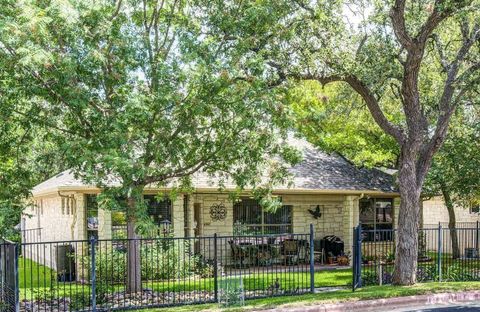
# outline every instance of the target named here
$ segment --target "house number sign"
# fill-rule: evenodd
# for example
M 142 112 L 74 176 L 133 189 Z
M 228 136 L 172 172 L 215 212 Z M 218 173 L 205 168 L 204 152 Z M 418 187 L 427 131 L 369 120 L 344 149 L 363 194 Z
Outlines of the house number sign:
M 212 220 L 215 221 L 220 221 L 225 219 L 226 217 L 226 208 L 224 204 L 220 203 L 221 204 L 215 204 L 210 207 L 210 215 Z

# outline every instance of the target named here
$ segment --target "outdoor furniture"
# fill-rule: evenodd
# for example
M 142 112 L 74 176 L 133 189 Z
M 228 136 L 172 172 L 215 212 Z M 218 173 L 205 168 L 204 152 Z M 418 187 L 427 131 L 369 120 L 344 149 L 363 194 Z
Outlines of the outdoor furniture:
M 284 240 L 281 245 L 281 253 L 284 258 L 285 264 L 290 265 L 297 264 L 299 259 L 299 244 L 298 240 L 290 239 L 286 240 Z
M 237 244 L 233 241 L 228 241 L 228 242 L 231 248 L 232 258 L 234 267 L 239 268 L 243 268 L 248 267 L 249 263 L 247 263 L 250 256 L 250 252 L 249 248 L 245 248 L 245 246 L 251 246 L 251 244 L 248 245 L 246 244 L 243 245 Z
M 323 247 L 322 241 L 320 240 L 314 240 L 314 261 L 321 263 L 323 265 L 325 262 L 325 256 L 326 258 L 325 250 Z
M 271 265 L 273 263 L 274 255 L 274 247 L 270 244 L 260 244 L 262 245 L 257 245 L 257 249 L 256 260 L 258 265 L 265 266 Z
M 301 239 L 302 240 L 297 240 L 298 244 L 298 259 L 305 263 L 308 263 L 310 259 L 310 252 L 309 243 L 307 240 Z

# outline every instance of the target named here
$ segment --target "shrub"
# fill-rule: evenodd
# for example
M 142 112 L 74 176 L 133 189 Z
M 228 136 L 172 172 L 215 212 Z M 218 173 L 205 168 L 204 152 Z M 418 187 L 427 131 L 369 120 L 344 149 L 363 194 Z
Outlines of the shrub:
M 241 277 L 237 278 L 233 278 L 229 277 L 231 278 L 227 278 L 219 280 L 219 302 L 222 307 L 241 306 L 244 304 L 244 289 L 243 280 Z
M 202 255 L 195 255 L 194 258 L 194 263 L 195 267 L 194 268 L 194 272 L 198 275 L 203 278 L 207 278 L 215 276 L 214 275 L 214 265 L 211 263 L 205 260 Z
M 466 268 L 463 264 L 463 266 L 457 263 L 452 265 L 448 267 L 445 273 L 442 277 L 443 280 L 448 281 L 476 281 L 480 280 L 480 270 L 476 268 Z
M 196 256 L 190 255 L 190 251 L 189 244 L 183 240 L 163 239 L 152 241 L 142 241 L 140 249 L 141 257 L 141 271 L 142 279 L 147 280 L 161 280 L 183 278 L 196 274 L 203 276 L 213 276 L 213 267 Z M 102 246 L 97 250 L 96 259 L 96 275 L 97 281 L 112 283 L 120 283 L 124 281 L 127 268 L 127 249 L 126 244 L 117 243 L 106 248 Z M 81 260 L 86 270 L 91 271 L 90 256 L 85 256 Z
M 91 299 L 91 293 L 88 291 L 76 293 L 70 297 L 70 311 L 84 310 L 90 306 L 92 302 Z M 100 305 L 104 303 L 107 303 L 108 299 L 108 294 L 114 291 L 113 287 L 103 283 L 100 283 L 96 285 L 95 299 L 96 297 L 96 304 Z
M 72 296 L 70 298 L 70 302 L 69 309 L 70 311 L 74 311 L 83 310 L 89 307 L 91 303 L 91 298 L 89 294 L 90 293 L 85 293 L 81 292 L 83 293 L 76 293 Z
M 156 241 L 151 244 L 142 247 L 142 278 L 146 279 L 155 280 L 182 278 L 192 275 L 194 271 L 195 263 L 195 258 L 189 255 L 189 245 L 183 241 L 179 240 L 168 239 L 166 240 L 160 240 Z
M 419 266 L 417 269 L 417 281 L 420 282 L 434 281 L 438 280 L 438 266 L 436 265 L 422 265 L 424 266 Z

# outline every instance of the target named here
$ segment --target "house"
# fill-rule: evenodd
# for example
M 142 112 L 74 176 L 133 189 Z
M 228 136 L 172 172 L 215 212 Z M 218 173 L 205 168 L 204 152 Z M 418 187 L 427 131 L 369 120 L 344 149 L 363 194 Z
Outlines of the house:
M 438 226 L 439 222 L 444 227 L 448 227 L 449 217 L 448 212 L 442 196 L 436 196 L 423 202 L 423 225 L 427 228 Z M 471 203 L 468 205 L 455 205 L 454 209 L 457 227 L 476 227 L 476 223 L 480 221 L 480 203 Z
M 328 235 L 334 235 L 343 240 L 346 252 L 351 251 L 353 228 L 361 221 L 364 227 L 370 229 L 388 229 L 396 227 L 396 221 L 398 213 L 399 195 L 394 186 L 392 176 L 377 169 L 358 168 L 339 155 L 322 152 L 304 140 L 296 139 L 292 143 L 303 153 L 304 161 L 290 169 L 293 176 L 293 187 L 281 186 L 274 188 L 274 194 L 280 197 L 283 206 L 274 213 L 264 211 L 258 202 L 249 196 L 248 189 L 238 202 L 229 201 L 228 190 L 234 190 L 235 185 L 226 185 L 226 191 L 220 191 L 214 181 L 202 174 L 198 174 L 193 177 L 194 189 L 192 193 L 179 196 L 174 200 L 159 200 L 154 196 L 160 192 L 168 193 L 169 189 L 146 188 L 144 194 L 148 207 L 149 214 L 156 224 L 170 224 L 170 230 L 177 237 L 212 236 L 215 232 L 219 235 L 285 233 L 308 233 L 310 224 L 314 224 L 315 238 L 320 239 Z M 36 186 L 32 192 L 34 204 L 31 208 L 26 210 L 22 222 L 23 228 L 26 232 L 36 230 L 35 234 L 24 237 L 24 241 L 54 241 L 85 240 L 93 234 L 101 239 L 110 239 L 121 222 L 119 213 L 99 209 L 95 197 L 102 191 L 93 185 L 88 185 L 75 178 L 72 172 L 67 170 Z

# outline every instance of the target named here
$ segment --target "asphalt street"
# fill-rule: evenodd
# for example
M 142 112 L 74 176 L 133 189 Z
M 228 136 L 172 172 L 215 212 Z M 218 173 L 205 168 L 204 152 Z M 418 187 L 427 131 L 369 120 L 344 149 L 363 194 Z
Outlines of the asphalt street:
M 446 305 L 434 305 L 415 307 L 411 307 L 407 308 L 390 310 L 390 312 L 480 312 L 480 302 L 472 302 L 470 303 L 466 303 L 462 304 L 454 303 Z

